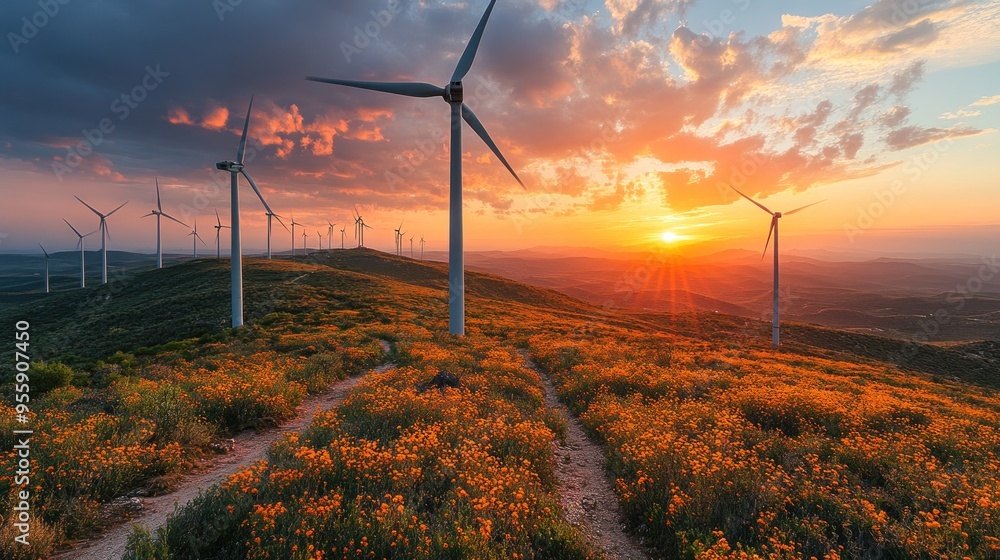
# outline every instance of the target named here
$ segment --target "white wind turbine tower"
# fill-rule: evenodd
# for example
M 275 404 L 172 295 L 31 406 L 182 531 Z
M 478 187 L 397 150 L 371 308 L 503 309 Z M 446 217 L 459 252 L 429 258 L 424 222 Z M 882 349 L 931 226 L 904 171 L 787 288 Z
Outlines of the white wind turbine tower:
M 306 256 L 308 255 L 307 240 L 307 232 L 304 230 L 302 234 L 303 240 L 303 255 Z
M 96 230 L 87 234 L 82 234 L 68 222 L 65 218 L 64 221 L 74 232 L 78 237 L 78 248 L 80 249 L 81 257 L 81 270 L 80 287 L 85 289 L 85 257 L 84 238 L 97 232 Z
M 49 270 L 49 264 L 50 256 L 41 244 L 38 245 L 42 250 L 44 255 L 45 271 L 45 293 L 50 293 Z
M 296 225 L 302 226 L 303 224 L 295 222 L 293 215 L 291 221 L 291 228 L 290 233 L 291 231 L 292 249 L 292 256 L 294 259 L 295 253 L 295 247 L 294 243 L 295 239 L 295 235 L 294 230 Z
M 369 229 L 373 229 L 372 227 L 364 223 L 363 218 L 355 205 L 355 211 L 356 215 L 355 222 L 356 227 L 355 230 L 355 235 L 359 242 L 359 247 L 364 247 L 364 232 L 365 228 Z
M 346 222 L 345 225 L 340 231 L 342 235 L 342 249 L 344 249 L 345 240 L 346 232 Z
M 332 249 L 332 235 L 335 230 L 335 224 L 330 222 L 328 219 L 328 249 Z
M 465 120 L 490 148 L 519 183 L 523 184 L 472 110 L 463 103 L 463 80 L 472 66 L 491 12 L 497 0 L 491 0 L 457 65 L 449 84 L 443 88 L 427 83 L 374 82 L 308 77 L 309 80 L 413 97 L 442 97 L 451 107 L 450 184 L 449 276 L 449 329 L 452 335 L 464 335 L 464 263 L 462 209 L 462 134 L 461 119 Z
M 162 209 L 161 201 L 158 186 L 158 177 L 155 180 L 157 199 L 157 209 L 141 217 L 156 216 L 157 236 L 157 269 L 163 269 L 162 258 L 162 252 L 160 222 L 160 218 L 165 217 L 187 227 L 187 225 L 166 213 Z
M 253 97 L 251 98 L 235 161 L 223 161 L 216 163 L 216 169 L 230 172 L 231 176 L 231 260 L 232 308 L 232 324 L 234 328 L 243 326 L 243 291 L 239 191 L 239 175 L 242 173 L 259 198 L 268 213 L 272 213 L 252 178 L 245 169 L 244 160 L 249 122 L 252 109 Z
M 412 260 L 414 251 L 413 248 L 413 244 L 414 236 L 411 236 L 410 241 L 410 257 Z
M 267 240 L 267 259 L 271 260 L 272 256 L 271 247 L 272 218 L 276 219 L 288 232 L 289 228 L 280 220 L 280 216 L 274 213 L 268 208 L 266 215 L 268 219 Z M 265 201 L 261 198 L 262 203 Z M 265 207 L 267 208 L 266 202 Z
M 394 239 L 396 247 L 396 254 L 401 256 L 401 243 L 402 239 L 401 234 L 401 227 L 404 221 L 401 221 L 400 225 L 394 231 Z
M 198 233 L 197 228 L 197 221 L 195 217 L 194 224 L 194 229 L 187 235 L 193 237 L 193 258 L 198 258 L 197 249 L 197 242 L 201 241 L 204 246 L 205 243 Z
M 318 230 L 317 229 L 317 233 L 318 241 L 319 251 L 322 251 L 322 235 L 320 231 Z
M 216 211 L 217 221 L 217 225 L 213 227 L 216 229 L 217 256 L 217 259 L 221 259 L 221 241 L 220 235 L 222 229 L 230 228 L 230 226 L 226 226 L 221 224 L 221 219 L 217 210 Z
M 421 236 L 420 241 L 420 259 L 423 260 L 424 258 L 424 247 L 425 241 L 423 237 L 424 236 Z
M 777 347 L 780 343 L 779 302 L 779 247 L 778 224 L 780 218 L 793 214 L 823 201 L 816 202 L 784 213 L 780 212 L 773 212 L 761 204 L 741 192 L 730 185 L 733 190 L 772 216 L 768 238 L 762 256 L 762 261 L 766 253 L 772 234 L 775 242 L 774 246 L 773 283 L 773 304 L 772 327 L 772 344 Z
M 107 284 L 107 240 L 110 236 L 108 230 L 106 219 L 116 212 L 129 202 L 127 201 L 107 214 L 102 214 L 78 197 L 74 197 L 97 215 L 100 219 L 99 230 L 101 231 L 102 247 L 102 284 Z

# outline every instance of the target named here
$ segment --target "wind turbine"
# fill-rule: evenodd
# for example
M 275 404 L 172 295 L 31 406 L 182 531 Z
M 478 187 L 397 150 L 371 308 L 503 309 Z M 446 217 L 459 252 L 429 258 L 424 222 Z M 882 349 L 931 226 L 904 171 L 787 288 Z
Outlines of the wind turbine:
M 197 249 L 197 242 L 200 241 L 205 244 L 204 240 L 200 236 L 197 231 L 197 221 L 195 217 L 194 224 L 194 229 L 187 235 L 193 237 L 193 258 L 198 258 Z
M 344 249 L 345 238 L 346 234 L 346 222 L 345 225 L 340 231 L 342 235 L 342 249 Z
M 161 217 L 165 217 L 187 227 L 187 225 L 166 213 L 162 211 L 162 207 L 158 185 L 158 178 L 155 179 L 157 199 L 157 209 L 141 217 L 156 216 L 157 236 L 157 268 L 162 270 L 162 248 L 161 244 L 160 219 Z
M 452 335 L 464 335 L 464 267 L 462 205 L 462 134 L 461 119 L 465 120 L 482 139 L 519 183 L 524 187 L 523 183 L 506 160 L 482 124 L 471 109 L 463 103 L 464 90 L 462 81 L 472 66 L 491 12 L 497 0 L 491 0 L 456 67 L 449 84 L 443 88 L 427 83 L 376 82 L 307 77 L 308 80 L 413 97 L 442 97 L 451 107 L 450 184 L 449 276 L 449 329 Z
M 221 224 L 221 218 L 220 218 L 217 210 L 216 209 L 217 220 L 217 224 L 218 225 L 214 226 L 216 230 L 217 254 L 217 259 L 221 259 L 221 244 L 220 237 L 221 229 L 230 228 L 230 226 L 225 226 Z
M 106 241 L 110 236 L 108 231 L 106 219 L 116 212 L 129 202 L 127 201 L 107 214 L 100 213 L 77 196 L 75 198 L 97 215 L 100 219 L 99 230 L 101 231 L 102 247 L 102 284 L 107 284 L 107 246 Z
M 768 238 L 762 256 L 762 261 L 765 255 L 772 235 L 773 234 L 775 242 L 774 248 L 773 281 L 773 304 L 772 327 L 772 344 L 776 347 L 780 345 L 779 301 L 779 247 L 778 224 L 780 218 L 793 214 L 811 206 L 818 204 L 823 201 L 816 202 L 784 213 L 780 212 L 773 212 L 763 205 L 744 194 L 730 185 L 732 189 L 746 199 L 772 216 Z
M 319 251 L 322 251 L 322 235 L 320 231 L 318 229 L 317 231 L 318 243 L 319 247 Z
M 423 260 L 424 258 L 424 247 L 425 241 L 423 237 L 424 236 L 421 236 L 420 241 L 420 259 Z
M 82 234 L 68 222 L 65 218 L 64 221 L 74 232 L 78 237 L 78 247 L 81 253 L 81 272 L 80 287 L 85 289 L 85 259 L 84 238 L 97 232 L 96 230 L 87 234 Z
M 356 226 L 355 233 L 356 238 L 359 239 L 359 247 L 364 247 L 364 232 L 365 228 L 372 229 L 372 227 L 364 223 L 363 217 L 361 215 L 356 206 L 355 205 L 355 209 L 356 215 L 355 222 Z
M 45 293 L 50 293 L 49 272 L 49 264 L 50 256 L 41 244 L 38 245 L 42 250 L 44 255 L 45 271 Z
M 291 227 L 292 251 L 292 256 L 294 259 L 295 253 L 295 248 L 294 244 L 295 238 L 294 229 L 296 225 L 302 226 L 304 224 L 296 223 L 292 215 L 291 223 Z
M 245 169 L 244 160 L 248 129 L 252 108 L 253 96 L 251 98 L 235 161 L 222 161 L 216 163 L 216 169 L 230 172 L 231 176 L 231 260 L 232 308 L 232 326 L 235 328 L 243 325 L 243 297 L 242 264 L 239 195 L 239 175 L 242 173 L 259 198 L 268 213 L 273 213 L 265 201 L 254 181 Z
M 328 249 L 332 249 L 332 234 L 335 230 L 335 224 L 331 223 L 328 219 Z
M 306 256 L 308 255 L 307 242 L 307 232 L 304 230 L 302 234 L 303 240 L 303 255 Z
M 401 256 L 401 242 L 402 238 L 400 233 L 403 222 L 401 220 L 400 226 L 394 230 L 394 234 L 396 249 L 396 254 Z
M 410 241 L 410 257 L 412 260 L 413 256 L 413 242 L 414 236 L 411 236 Z
M 267 244 L 267 258 L 269 261 L 272 257 L 271 250 L 271 240 L 272 222 L 272 218 L 276 219 L 287 231 L 289 231 L 288 227 L 279 219 L 281 217 L 269 210 L 265 213 L 268 219 Z

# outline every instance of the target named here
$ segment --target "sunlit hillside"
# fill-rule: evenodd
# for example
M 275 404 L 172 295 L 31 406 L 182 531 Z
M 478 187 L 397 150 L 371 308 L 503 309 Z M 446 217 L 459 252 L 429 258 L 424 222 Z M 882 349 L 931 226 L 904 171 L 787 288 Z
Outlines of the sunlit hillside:
M 243 469 L 181 509 L 158 531 L 137 530 L 130 539 L 126 558 L 585 558 L 603 555 L 580 527 L 568 521 L 552 445 L 565 437 L 567 418 L 545 403 L 544 379 L 548 379 L 603 453 L 628 534 L 654 558 L 996 558 L 1000 550 L 1000 395 L 997 369 L 960 351 L 920 347 L 918 367 L 903 370 L 889 360 L 894 344 L 885 338 L 792 324 L 782 350 L 769 348 L 765 324 L 720 314 L 625 314 L 490 275 L 467 274 L 468 336 L 457 340 L 447 333 L 447 267 L 363 250 L 322 252 L 301 260 L 246 261 L 246 328 L 229 330 L 228 261 L 201 260 L 125 277 L 107 286 L 61 292 L 29 305 L 0 310 L 4 322 L 31 321 L 34 523 L 31 548 L 11 545 L 16 530 L 7 518 L 0 530 L 0 558 L 46 558 L 84 538 L 101 539 L 127 512 L 121 498 L 163 495 L 181 484 L 184 473 L 211 467 L 221 445 L 243 430 L 266 430 L 296 415 L 298 406 L 342 378 L 361 378 L 340 405 L 317 415 L 308 429 L 279 438 L 265 460 Z M 4 458 L 0 489 L 6 512 L 13 508 L 13 398 L 5 398 L 0 415 Z M 454 374 L 458 387 L 431 385 L 440 373 Z M 11 369 L 5 364 L 3 394 L 12 394 Z

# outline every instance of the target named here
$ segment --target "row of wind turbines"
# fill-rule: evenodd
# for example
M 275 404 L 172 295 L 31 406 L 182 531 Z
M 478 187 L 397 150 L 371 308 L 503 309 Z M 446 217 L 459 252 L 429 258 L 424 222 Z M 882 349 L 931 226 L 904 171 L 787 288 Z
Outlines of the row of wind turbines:
M 417 98 L 441 98 L 449 104 L 451 120 L 449 215 L 449 332 L 460 337 L 465 331 L 464 266 L 463 225 L 462 121 L 468 124 L 491 150 L 519 184 L 526 188 L 474 112 L 464 102 L 463 80 L 472 68 L 483 34 L 497 0 L 491 0 L 457 64 L 448 84 L 443 87 L 421 82 L 374 82 L 315 77 L 305 78 L 311 81 Z M 237 328 L 243 325 L 242 255 L 240 220 L 239 175 L 244 176 L 265 208 L 268 219 L 268 259 L 270 255 L 271 219 L 275 218 L 288 229 L 268 205 L 246 169 L 244 158 L 253 100 L 252 96 L 235 159 L 216 163 L 216 169 L 231 173 L 231 226 L 223 226 L 217 213 L 217 256 L 219 256 L 218 239 L 222 229 L 229 228 L 231 232 L 232 325 Z M 772 234 L 775 238 L 774 255 L 774 282 L 773 345 L 779 344 L 778 273 L 778 220 L 784 215 L 790 215 L 805 208 L 799 208 L 785 213 L 773 212 L 741 192 L 736 191 L 772 216 L 766 251 Z M 365 230 L 370 229 L 355 206 L 354 224 L 359 246 L 363 246 Z M 105 240 L 107 232 L 106 218 L 117 211 L 120 207 L 105 215 L 91 209 L 101 217 L 102 251 L 105 260 L 103 278 L 106 282 L 106 263 Z M 401 224 L 395 231 L 397 255 L 402 253 L 405 233 Z M 158 210 L 149 214 L 157 216 L 158 230 L 161 216 L 178 221 L 163 213 L 158 198 Z M 303 226 L 292 219 L 291 231 L 294 255 L 295 226 Z M 195 229 L 192 233 L 196 245 L 199 238 Z M 81 250 L 84 236 L 74 229 L 80 239 Z M 341 232 L 343 247 L 346 223 Z M 410 250 L 413 255 L 413 237 L 410 237 Z M 421 237 L 421 258 L 425 240 Z M 329 223 L 328 237 L 334 225 Z M 303 246 L 307 238 L 303 229 Z M 158 264 L 160 258 L 158 233 Z

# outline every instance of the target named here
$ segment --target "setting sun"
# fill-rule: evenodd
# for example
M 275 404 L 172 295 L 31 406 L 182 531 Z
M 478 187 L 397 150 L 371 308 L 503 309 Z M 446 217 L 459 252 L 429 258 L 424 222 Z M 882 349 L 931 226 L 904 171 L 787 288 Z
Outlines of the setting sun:
M 682 237 L 676 233 L 672 231 L 666 231 L 661 234 L 660 238 L 664 243 L 671 244 L 676 242 L 682 239 Z

